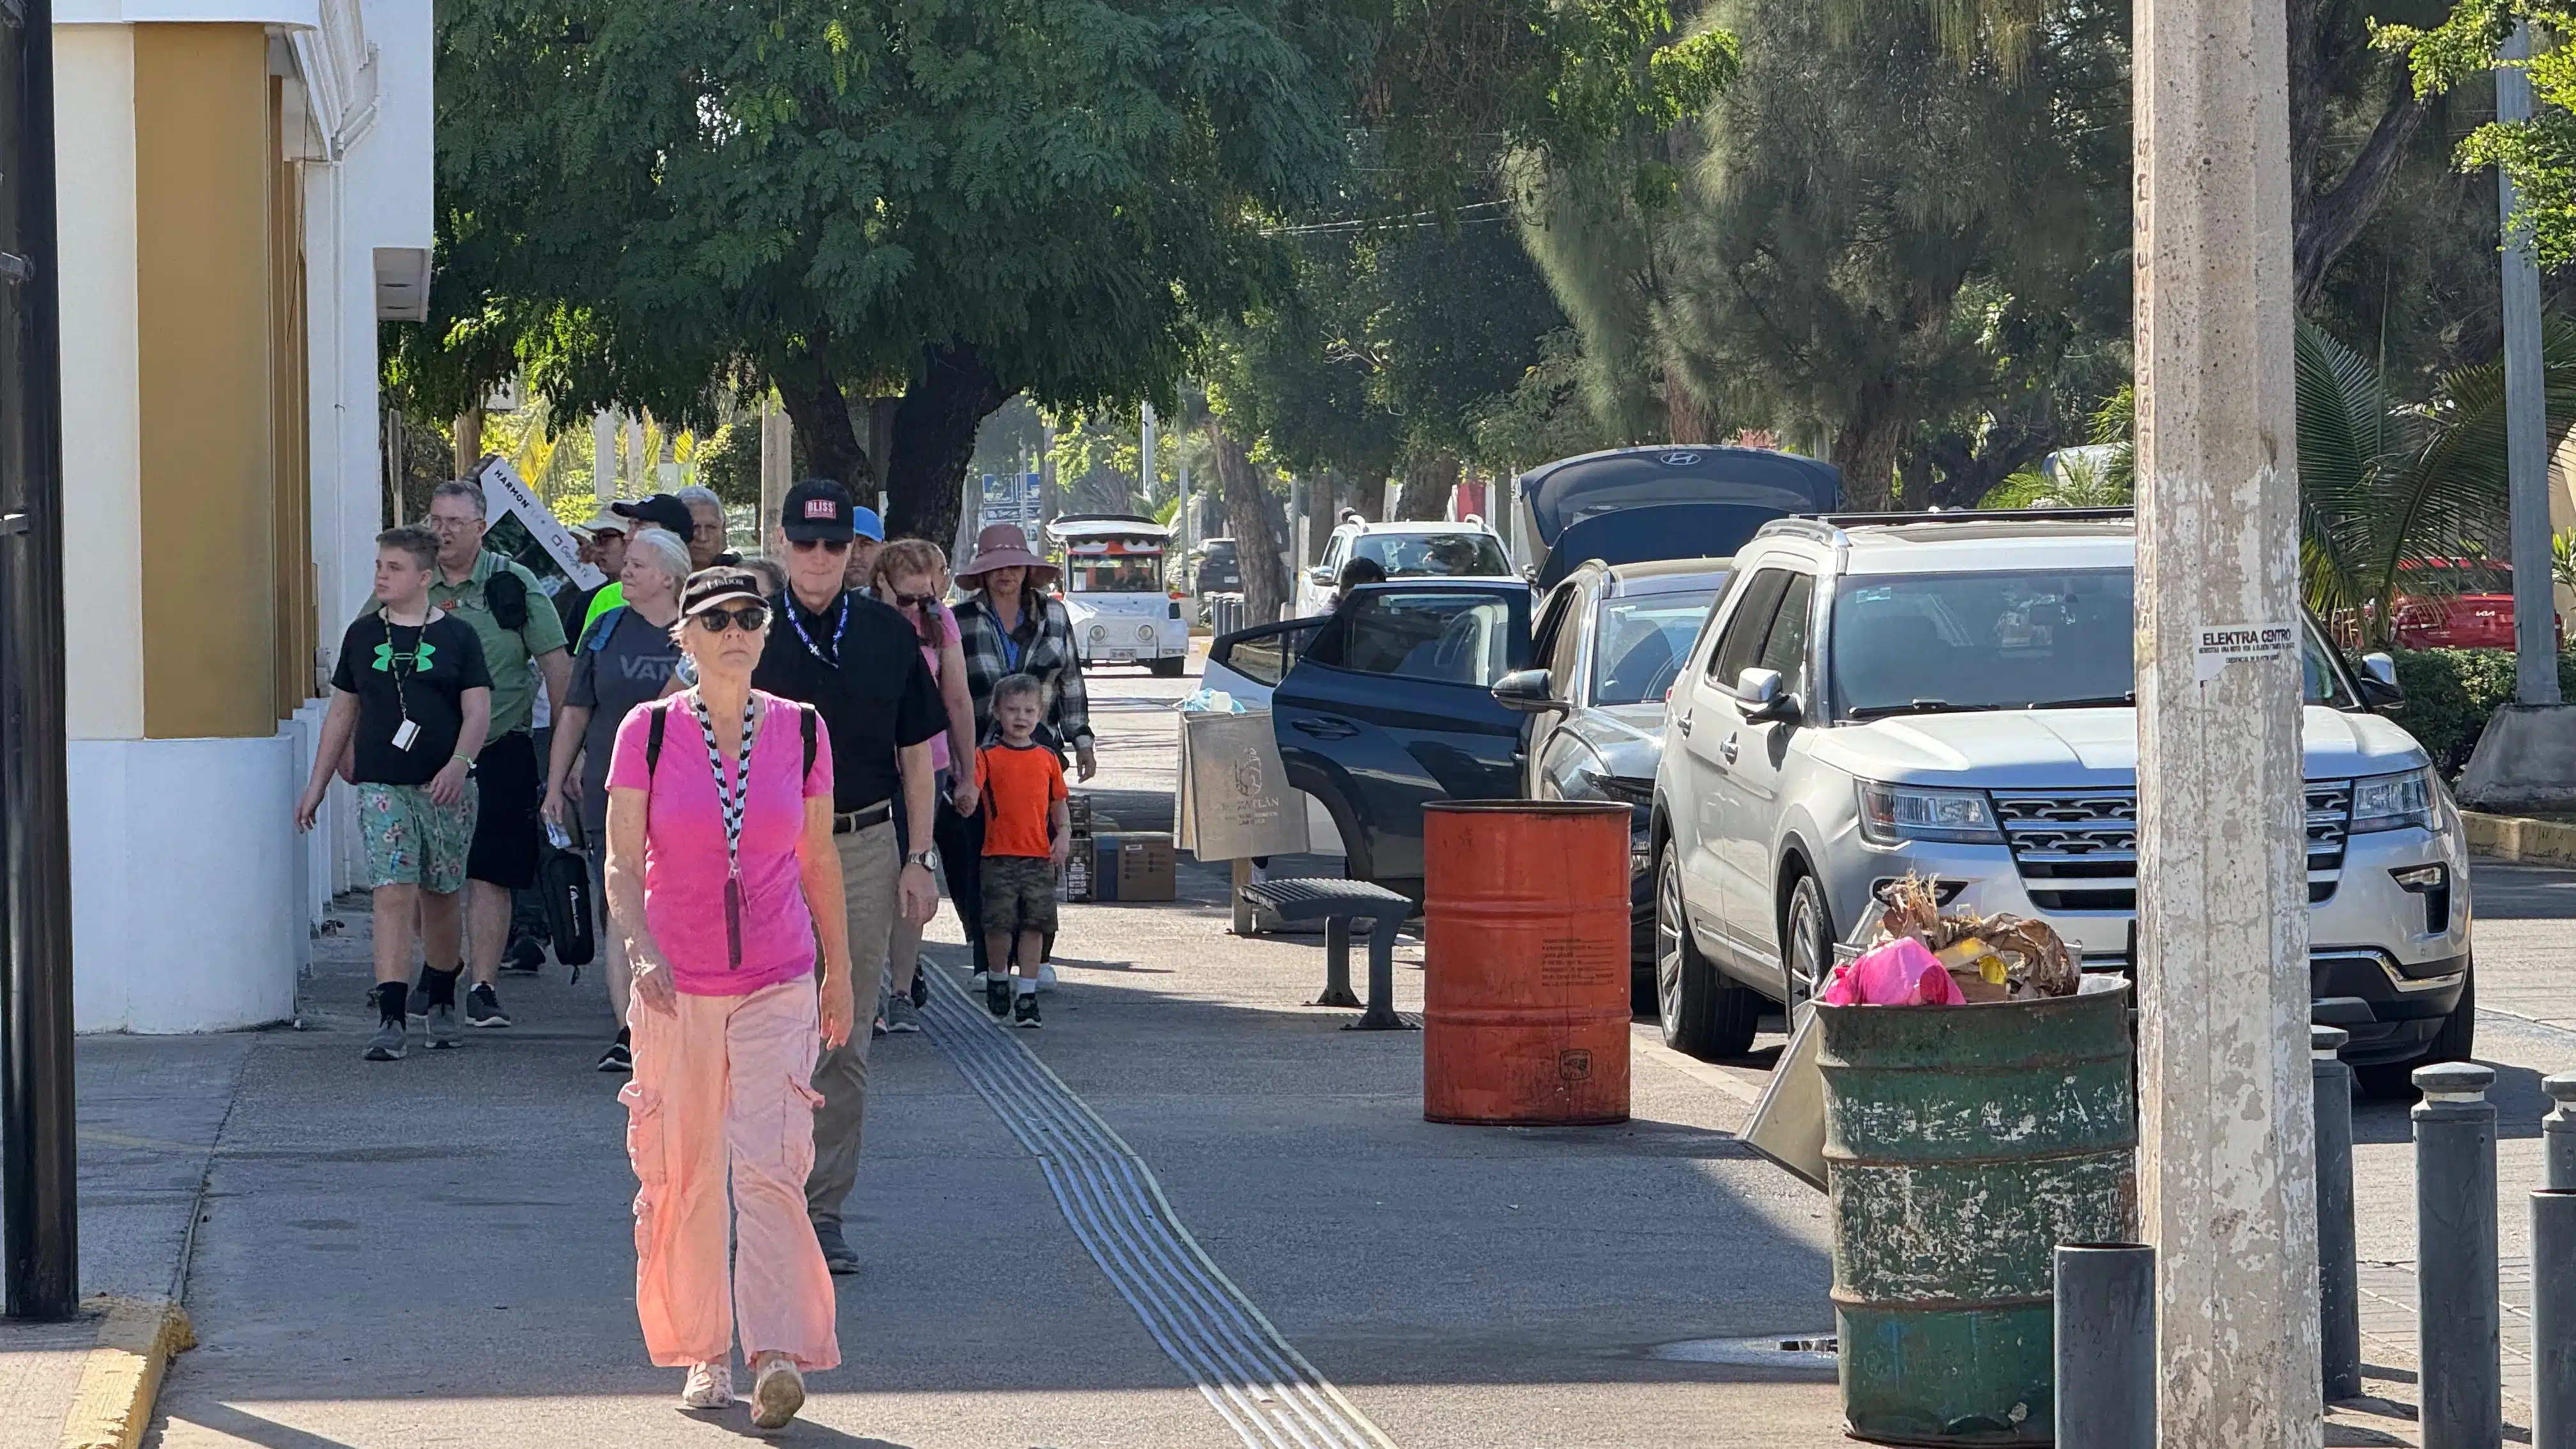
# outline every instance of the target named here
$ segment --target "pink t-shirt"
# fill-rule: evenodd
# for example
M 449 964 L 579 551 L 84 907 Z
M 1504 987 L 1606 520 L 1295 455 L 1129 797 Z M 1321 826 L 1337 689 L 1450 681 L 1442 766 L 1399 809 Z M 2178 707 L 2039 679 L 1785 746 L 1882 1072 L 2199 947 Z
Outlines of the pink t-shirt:
M 939 645 L 922 644 L 921 650 L 927 669 L 935 684 L 940 683 L 941 652 L 945 645 L 956 643 L 960 638 L 953 615 L 944 604 L 938 607 L 935 617 L 941 640 Z M 943 730 L 931 740 L 934 770 L 948 770 L 951 764 L 947 731 Z
M 645 883 L 646 923 L 672 966 L 677 990 L 709 996 L 742 995 L 813 973 L 815 944 L 810 914 L 802 894 L 798 861 L 806 798 L 832 796 L 832 747 L 818 716 L 814 765 L 800 783 L 803 745 L 796 703 L 754 691 L 762 707 L 753 741 L 740 844 L 742 948 L 739 968 L 729 966 L 724 890 L 728 866 L 720 803 L 704 735 L 685 696 L 631 710 L 618 731 L 607 780 L 609 789 L 648 789 Z M 647 752 L 651 716 L 658 707 L 670 710 L 657 766 L 648 775 Z

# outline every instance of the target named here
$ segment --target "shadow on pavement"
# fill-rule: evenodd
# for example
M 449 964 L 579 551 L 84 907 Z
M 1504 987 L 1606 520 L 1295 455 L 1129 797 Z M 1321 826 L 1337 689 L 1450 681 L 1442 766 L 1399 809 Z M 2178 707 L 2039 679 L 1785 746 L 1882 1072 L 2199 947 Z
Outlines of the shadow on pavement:
M 2526 1067 L 2491 1063 L 2497 1078 L 2487 1097 L 2497 1110 L 2497 1135 L 2500 1140 L 2535 1138 L 2542 1136 L 2541 1120 L 2553 1105 L 2541 1088 L 2542 1073 Z M 2412 1140 L 2411 1101 L 2355 1095 L 2353 1107 L 2354 1141 L 2365 1144 L 2405 1143 Z

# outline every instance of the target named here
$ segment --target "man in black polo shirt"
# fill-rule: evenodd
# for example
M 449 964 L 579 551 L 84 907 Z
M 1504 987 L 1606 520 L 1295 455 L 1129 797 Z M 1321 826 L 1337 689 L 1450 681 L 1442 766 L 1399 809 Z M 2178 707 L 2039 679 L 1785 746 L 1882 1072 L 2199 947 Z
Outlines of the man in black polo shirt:
M 899 787 L 909 820 L 933 819 L 934 773 L 929 742 L 947 729 L 946 711 L 923 659 L 916 627 L 900 613 L 842 582 L 854 531 L 852 498 L 838 482 L 810 478 L 788 491 L 782 511 L 790 588 L 774 603 L 775 619 L 753 680 L 754 688 L 815 706 L 827 729 L 833 756 L 835 828 L 848 918 L 853 998 L 871 1010 L 878 999 L 895 911 L 916 924 L 927 923 L 936 907 L 932 852 L 924 850 L 898 862 L 891 811 Z M 827 1263 L 834 1273 L 855 1272 L 860 1264 L 842 1236 L 839 1214 L 857 1176 L 871 1033 L 860 1029 L 818 1061 L 812 1084 L 825 1101 L 814 1117 L 815 1162 L 807 1184 L 808 1209 Z

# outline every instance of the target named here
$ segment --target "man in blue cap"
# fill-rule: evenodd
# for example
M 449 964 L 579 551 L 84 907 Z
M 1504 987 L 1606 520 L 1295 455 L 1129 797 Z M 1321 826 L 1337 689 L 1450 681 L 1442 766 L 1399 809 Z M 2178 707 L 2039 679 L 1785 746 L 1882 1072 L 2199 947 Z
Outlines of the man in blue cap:
M 885 541 L 884 525 L 876 510 L 853 503 L 850 509 L 850 525 L 853 531 L 849 558 L 844 577 L 846 588 L 862 591 L 872 591 L 875 563 Z

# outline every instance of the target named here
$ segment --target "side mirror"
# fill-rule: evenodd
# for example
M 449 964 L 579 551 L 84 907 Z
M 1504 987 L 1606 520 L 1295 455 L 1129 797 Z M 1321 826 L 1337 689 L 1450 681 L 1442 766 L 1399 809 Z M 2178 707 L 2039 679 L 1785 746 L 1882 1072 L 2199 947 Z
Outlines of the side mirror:
M 1336 587 L 1337 581 L 1332 570 L 1326 567 L 1319 566 L 1309 570 L 1308 576 L 1311 582 L 1321 587 L 1329 588 Z
M 2389 653 L 2372 651 L 2361 658 L 2362 672 L 2357 681 L 2361 703 L 2365 708 L 2378 712 L 2394 714 L 2404 710 L 2406 697 L 2396 678 L 2395 661 Z
M 1568 703 L 1553 697 L 1550 673 L 1544 669 L 1524 669 L 1503 675 L 1492 687 L 1491 692 L 1498 704 L 1517 713 L 1538 714 L 1569 709 Z
M 1761 668 L 1746 668 L 1739 676 L 1736 689 L 1738 711 L 1748 723 L 1759 723 L 1797 720 L 1801 714 L 1800 704 L 1794 695 L 1784 692 L 1784 681 L 1779 671 Z

